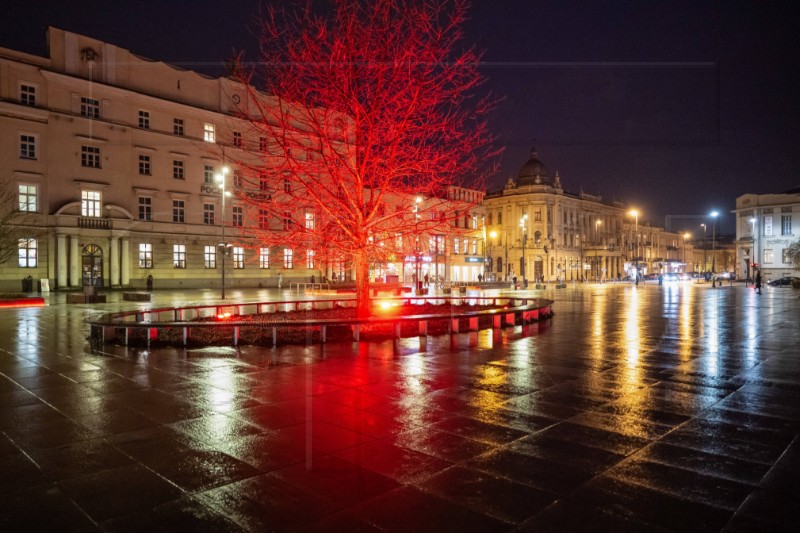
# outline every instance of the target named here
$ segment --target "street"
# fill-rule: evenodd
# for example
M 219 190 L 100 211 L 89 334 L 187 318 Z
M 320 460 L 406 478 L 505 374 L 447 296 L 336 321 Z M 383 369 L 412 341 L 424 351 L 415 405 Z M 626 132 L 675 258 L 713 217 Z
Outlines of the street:
M 0 310 L 0 530 L 37 530 L 368 531 L 712 531 L 793 530 L 798 519 L 793 507 L 800 494 L 800 358 L 800 290 L 765 287 L 761 296 L 740 284 L 717 288 L 694 284 L 627 284 L 579 285 L 560 290 L 528 291 L 555 300 L 553 319 L 523 327 L 439 337 L 370 344 L 340 343 L 308 346 L 130 350 L 111 346 L 91 353 L 85 318 L 114 310 L 213 302 L 219 295 L 213 291 L 156 292 L 152 303 L 122 302 L 120 293 L 109 293 L 109 304 L 67 306 L 65 294 L 50 294 L 48 307 Z M 292 299 L 293 292 L 231 290 L 226 301 Z

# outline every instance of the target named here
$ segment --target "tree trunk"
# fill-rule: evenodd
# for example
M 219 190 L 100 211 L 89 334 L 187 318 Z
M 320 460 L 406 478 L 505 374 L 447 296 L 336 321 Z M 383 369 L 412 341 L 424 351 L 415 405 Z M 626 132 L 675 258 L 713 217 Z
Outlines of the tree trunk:
M 366 251 L 361 250 L 355 253 L 353 257 L 355 273 L 357 312 L 358 317 L 367 317 L 371 315 L 371 302 L 369 290 L 369 266 Z

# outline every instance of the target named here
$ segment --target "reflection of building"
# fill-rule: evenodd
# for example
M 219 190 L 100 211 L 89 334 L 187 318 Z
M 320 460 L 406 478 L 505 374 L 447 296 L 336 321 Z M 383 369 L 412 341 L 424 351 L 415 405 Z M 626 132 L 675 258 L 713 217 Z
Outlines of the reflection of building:
M 761 269 L 764 278 L 772 279 L 788 275 L 797 275 L 792 264 L 787 255 L 787 248 L 800 237 L 800 188 L 783 193 L 757 195 L 748 193 L 737 198 L 734 212 L 736 217 L 736 272 L 738 276 L 752 276 L 752 267 L 758 265 Z

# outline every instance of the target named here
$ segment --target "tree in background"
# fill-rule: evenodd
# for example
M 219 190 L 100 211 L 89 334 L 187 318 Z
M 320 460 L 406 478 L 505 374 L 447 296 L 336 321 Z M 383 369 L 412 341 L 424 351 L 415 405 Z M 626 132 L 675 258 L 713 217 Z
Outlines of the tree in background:
M 346 261 L 354 269 L 359 317 L 371 314 L 368 284 L 369 265 L 428 249 L 429 240 L 440 234 L 452 234 L 455 221 L 461 219 L 476 202 L 467 195 L 453 197 L 453 187 L 481 188 L 488 164 L 496 153 L 485 121 L 494 99 L 476 95 L 484 79 L 478 70 L 479 56 L 471 48 L 459 49 L 467 6 L 464 1 L 428 2 L 405 0 L 338 0 L 327 14 L 316 14 L 308 3 L 291 12 L 272 8 L 261 22 L 261 58 L 257 64 L 237 63 L 235 73 L 248 90 L 239 108 L 260 139 L 258 146 L 242 147 L 248 153 L 237 163 L 248 168 L 250 178 L 237 196 L 249 206 L 249 214 L 259 220 L 255 237 L 261 246 L 278 246 L 293 250 L 295 261 L 307 265 Z
M 787 248 L 787 254 L 789 259 L 793 266 L 796 270 L 800 270 L 800 239 L 792 244 Z

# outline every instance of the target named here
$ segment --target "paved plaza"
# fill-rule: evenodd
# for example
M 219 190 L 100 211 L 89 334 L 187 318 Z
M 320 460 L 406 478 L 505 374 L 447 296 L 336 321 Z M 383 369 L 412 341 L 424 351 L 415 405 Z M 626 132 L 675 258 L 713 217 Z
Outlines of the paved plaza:
M 108 304 L 67 306 L 65 294 L 50 294 L 48 307 L 0 310 L 0 531 L 594 531 L 796 531 L 800 490 L 800 290 L 765 288 L 761 296 L 745 286 L 651 285 L 610 284 L 531 292 L 555 300 L 553 319 L 528 326 L 384 343 L 333 343 L 309 346 L 130 350 L 113 346 L 91 353 L 85 318 L 114 310 L 213 302 L 218 295 L 209 291 L 157 292 L 151 305 L 120 301 L 119 293 L 110 293 Z M 230 290 L 228 301 L 290 299 L 289 292 Z

